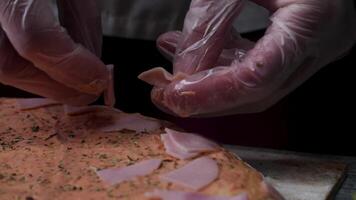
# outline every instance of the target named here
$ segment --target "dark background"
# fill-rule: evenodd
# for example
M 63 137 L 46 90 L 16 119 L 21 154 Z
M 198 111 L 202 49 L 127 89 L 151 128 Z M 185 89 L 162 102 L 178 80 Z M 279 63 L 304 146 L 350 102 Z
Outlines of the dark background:
M 160 66 L 170 69 L 171 64 L 160 55 L 155 46 L 155 42 L 151 41 L 132 40 L 104 37 L 103 59 L 106 64 L 115 64 L 117 107 L 127 112 L 140 112 L 147 115 L 169 120 L 190 131 L 195 131 L 213 138 L 223 143 L 274 148 L 325 154 L 356 155 L 356 140 L 352 138 L 356 135 L 355 108 L 355 79 L 356 55 L 355 50 L 342 59 L 331 64 L 320 71 L 304 84 L 279 103 L 265 112 L 257 114 L 241 115 L 207 119 L 179 119 L 166 115 L 155 108 L 150 101 L 150 87 L 136 78 L 138 74 L 150 68 Z M 0 97 L 29 97 L 33 95 L 0 84 Z M 255 41 L 264 32 L 257 32 L 244 35 Z

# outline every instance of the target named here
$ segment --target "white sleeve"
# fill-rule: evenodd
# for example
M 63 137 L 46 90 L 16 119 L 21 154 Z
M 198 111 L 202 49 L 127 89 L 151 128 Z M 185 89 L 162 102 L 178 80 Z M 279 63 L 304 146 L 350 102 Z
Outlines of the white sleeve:
M 152 40 L 156 39 L 161 34 L 168 31 L 173 30 L 181 29 L 185 16 L 190 4 L 190 0 L 101 0 L 103 25 L 104 34 L 106 35 L 117 36 L 127 38 L 145 39 Z
M 181 30 L 185 16 L 189 8 L 191 0 L 97 0 L 100 2 L 102 9 L 102 22 L 104 35 L 128 38 L 154 40 L 161 34 L 173 30 Z M 264 9 L 252 3 L 248 2 L 246 6 L 239 17 L 236 21 L 234 26 L 238 31 L 243 33 L 264 28 L 269 24 L 268 17 L 269 13 Z M 55 2 L 55 0 L 50 1 Z
M 185 16 L 190 4 L 190 0 L 102 0 L 103 16 L 103 22 L 104 34 L 107 35 L 129 38 L 145 39 L 154 40 L 162 33 L 173 30 L 181 29 Z M 248 1 L 247 4 L 239 17 L 236 21 L 234 25 L 238 31 L 243 33 L 266 28 L 269 22 L 268 17 L 268 11 Z

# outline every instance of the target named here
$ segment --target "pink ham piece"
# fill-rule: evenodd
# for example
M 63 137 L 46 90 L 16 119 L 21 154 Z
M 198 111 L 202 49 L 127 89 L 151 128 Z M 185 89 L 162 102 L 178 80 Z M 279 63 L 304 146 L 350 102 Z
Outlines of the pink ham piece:
M 139 79 L 153 86 L 158 87 L 165 87 L 172 82 L 176 80 L 181 80 L 187 77 L 187 75 L 183 73 L 180 72 L 174 75 L 173 75 L 161 67 L 157 67 L 142 73 L 138 76 Z
M 179 159 L 186 160 L 184 159 L 189 159 L 195 157 L 199 155 L 199 153 L 195 153 L 187 152 L 183 150 L 182 150 L 178 147 L 172 142 L 170 136 L 169 138 L 168 134 L 162 134 L 161 137 L 161 139 L 163 143 L 167 154 Z
M 116 101 L 115 97 L 114 80 L 114 65 L 107 65 L 107 68 L 109 72 L 109 83 L 108 88 L 104 93 L 104 99 L 105 105 L 110 107 L 114 107 Z
M 130 130 L 138 132 L 149 132 L 154 131 L 161 128 L 161 123 L 154 119 L 137 114 L 127 114 L 117 109 L 106 106 L 90 106 L 76 107 L 65 105 L 64 107 L 64 111 L 67 115 L 72 116 L 84 115 L 84 114 L 100 112 L 109 111 L 113 113 L 112 117 L 113 117 L 112 121 L 111 121 L 106 124 L 102 126 L 96 127 L 96 130 L 103 132 L 115 132 L 125 130 Z
M 161 176 L 161 180 L 173 183 L 196 191 L 201 189 L 205 187 L 217 179 L 219 172 L 219 168 L 215 160 L 208 157 L 202 157 L 190 162 L 184 166 Z
M 145 194 L 146 197 L 151 198 L 159 198 L 162 200 L 248 200 L 248 197 L 246 193 L 243 193 L 232 197 L 222 196 L 214 196 L 201 194 L 197 193 L 187 192 L 177 191 L 159 190 L 155 190 L 155 191 L 148 193 Z
M 66 115 L 73 116 L 81 115 L 96 112 L 101 112 L 109 110 L 112 111 L 121 113 L 123 111 L 121 111 L 117 109 L 106 106 L 95 105 L 93 106 L 84 106 L 78 107 L 74 106 L 64 105 L 64 111 Z
M 142 73 L 138 76 L 139 79 L 151 85 L 159 87 L 164 87 L 171 83 L 173 80 L 173 75 L 168 72 L 163 68 L 161 67 L 157 67 Z
M 60 105 L 61 103 L 55 101 L 50 99 L 42 98 L 29 98 L 27 99 L 19 99 L 17 100 L 17 104 L 18 104 L 20 109 L 23 110 L 28 110 L 35 109 L 43 107 L 46 107 L 56 105 Z
M 283 196 L 269 183 L 265 181 L 261 182 L 261 185 L 263 189 L 266 193 L 270 194 L 271 197 L 273 197 L 273 199 L 280 200 L 285 200 Z
M 229 198 L 229 200 L 249 200 L 248 195 L 246 193 L 242 193 L 242 194 L 237 195 Z
M 116 119 L 110 124 L 98 128 L 99 131 L 104 132 L 113 132 L 125 130 L 130 130 L 138 132 L 149 132 L 157 130 L 161 127 L 161 124 L 156 120 L 146 117 L 143 116 L 139 114 L 122 114 L 121 116 Z
M 200 152 L 198 153 L 205 152 L 214 151 L 218 149 L 219 146 L 215 143 L 203 137 L 193 133 L 189 133 L 181 132 L 166 128 L 165 130 L 174 145 L 181 150 L 187 152 Z
M 158 159 L 152 159 L 150 160 L 142 161 L 136 164 L 126 167 L 117 168 L 113 168 L 101 170 L 96 172 L 100 179 L 109 184 L 112 185 L 120 183 L 124 181 L 127 181 L 139 176 L 145 176 L 150 174 L 155 170 L 159 168 L 162 162 L 162 160 Z

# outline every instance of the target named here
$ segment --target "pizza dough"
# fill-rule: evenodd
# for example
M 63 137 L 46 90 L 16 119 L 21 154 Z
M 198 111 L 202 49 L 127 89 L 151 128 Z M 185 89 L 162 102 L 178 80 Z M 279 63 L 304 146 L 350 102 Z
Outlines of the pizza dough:
M 138 114 L 129 114 L 108 109 L 75 116 L 65 114 L 63 106 L 59 105 L 25 111 L 21 111 L 15 99 L 0 99 L 0 199 L 12 200 L 23 199 L 47 200 L 84 199 L 120 199 L 144 200 L 159 198 L 146 195 L 155 191 L 168 191 L 189 194 L 193 193 L 198 196 L 223 196 L 231 197 L 246 194 L 249 200 L 269 200 L 282 199 L 278 193 L 266 182 L 261 174 L 237 157 L 220 147 L 215 151 L 207 152 L 200 156 L 216 163 L 218 170 L 217 177 L 212 177 L 212 182 L 202 187 L 197 187 L 196 190 L 174 182 L 161 180 L 162 176 L 188 165 L 198 158 L 180 159 L 167 154 L 161 138 L 165 128 L 173 128 L 175 127 L 165 122 L 142 116 Z M 157 159 L 162 161 L 157 169 L 153 169 L 150 173 L 137 176 L 113 185 L 108 184 L 99 177 L 96 172 L 107 169 L 123 168 L 137 164 L 144 161 Z M 128 117 L 153 121 L 160 126 L 151 126 L 149 130 L 141 128 L 136 131 L 121 125 L 121 130 L 109 132 L 100 131 L 104 127 L 110 127 Z

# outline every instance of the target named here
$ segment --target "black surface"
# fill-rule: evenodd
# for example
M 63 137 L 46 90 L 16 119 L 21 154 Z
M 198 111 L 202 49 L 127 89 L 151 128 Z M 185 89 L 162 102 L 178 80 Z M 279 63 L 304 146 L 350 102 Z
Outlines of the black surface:
M 355 137 L 356 133 L 355 113 L 356 109 L 355 86 L 355 79 L 356 55 L 355 50 L 344 58 L 331 64 L 320 71 L 288 97 L 288 113 L 289 147 L 293 150 L 300 150 L 314 152 L 329 153 L 349 155 L 356 155 L 356 141 Z

